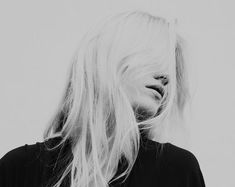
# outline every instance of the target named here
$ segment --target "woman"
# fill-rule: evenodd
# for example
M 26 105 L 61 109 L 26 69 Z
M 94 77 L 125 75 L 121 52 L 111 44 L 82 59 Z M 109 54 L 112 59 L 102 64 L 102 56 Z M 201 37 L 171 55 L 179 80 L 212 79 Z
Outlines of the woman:
M 173 23 L 169 22 L 165 18 L 153 16 L 149 13 L 141 11 L 128 11 L 110 18 L 86 34 L 74 56 L 71 66 L 65 91 L 57 110 L 44 133 L 44 141 L 35 144 L 22 146 L 10 151 L 1 158 L 0 165 L 0 186 L 40 186 L 57 187 L 61 186 L 72 187 L 162 187 L 204 187 L 205 183 L 197 160 L 193 153 L 170 143 L 160 143 L 163 131 L 166 126 L 183 120 L 183 112 L 190 95 L 188 89 L 185 64 L 183 54 L 181 37 L 175 32 Z

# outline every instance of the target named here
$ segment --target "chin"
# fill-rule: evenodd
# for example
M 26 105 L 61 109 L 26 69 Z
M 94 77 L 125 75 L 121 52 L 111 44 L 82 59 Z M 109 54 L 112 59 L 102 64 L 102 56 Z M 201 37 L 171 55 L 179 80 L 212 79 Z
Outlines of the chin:
M 134 112 L 135 110 L 135 115 L 137 122 L 141 122 L 146 120 L 149 119 L 150 119 L 157 116 L 161 113 L 162 110 L 162 106 L 155 106 L 157 105 L 149 106 L 144 105 L 138 104 L 140 105 L 134 104 L 133 107 Z M 157 111 L 156 109 L 157 107 Z

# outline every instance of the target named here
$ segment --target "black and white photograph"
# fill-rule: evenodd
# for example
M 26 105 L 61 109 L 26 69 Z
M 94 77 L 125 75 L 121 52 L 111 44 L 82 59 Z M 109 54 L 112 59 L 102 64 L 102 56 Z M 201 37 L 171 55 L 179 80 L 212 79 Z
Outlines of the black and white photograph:
M 2 0 L 0 4 L 0 126 L 0 187 L 235 187 L 234 175 L 235 159 L 235 87 L 233 83 L 235 79 L 235 59 L 234 54 L 235 32 L 235 2 L 231 0 L 177 0 L 43 0 L 37 1 L 23 0 L 19 1 L 15 0 L 10 1 Z

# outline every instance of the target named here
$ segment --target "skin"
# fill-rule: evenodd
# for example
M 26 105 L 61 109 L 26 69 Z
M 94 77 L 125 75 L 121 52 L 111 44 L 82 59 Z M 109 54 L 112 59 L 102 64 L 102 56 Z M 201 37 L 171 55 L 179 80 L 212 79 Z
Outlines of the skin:
M 127 86 L 126 87 L 129 96 L 131 96 L 132 103 L 133 109 L 137 113 L 136 117 L 138 122 L 141 121 L 148 119 L 152 116 L 156 116 L 157 115 L 161 112 L 162 108 L 162 103 L 165 101 L 167 93 L 167 86 L 169 81 L 167 77 L 162 75 L 161 76 L 151 75 L 150 76 L 146 76 L 141 78 L 141 82 L 140 80 L 133 83 L 133 82 Z M 154 86 L 160 87 L 162 89 L 160 90 L 155 90 Z M 141 94 L 137 94 L 138 91 Z M 139 105 L 138 107 L 136 106 Z

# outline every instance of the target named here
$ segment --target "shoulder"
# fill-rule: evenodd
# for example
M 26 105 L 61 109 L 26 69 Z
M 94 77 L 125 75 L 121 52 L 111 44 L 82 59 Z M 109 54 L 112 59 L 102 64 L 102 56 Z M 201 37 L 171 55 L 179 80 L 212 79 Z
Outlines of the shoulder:
M 205 187 L 205 183 L 198 160 L 193 152 L 168 142 L 166 143 L 160 143 L 152 140 L 148 140 L 144 147 L 140 158 L 141 162 L 140 165 L 145 165 L 146 169 L 142 176 L 148 171 L 147 176 L 152 176 L 151 179 L 152 183 L 155 180 L 154 185 L 157 184 L 160 186 L 164 186 L 169 187 L 167 186 L 196 187 Z M 148 185 L 150 186 L 154 184 Z M 156 158 L 157 155 L 157 160 Z
M 37 157 L 39 155 L 40 151 L 40 142 L 36 142 L 35 144 L 26 144 L 15 148 L 7 152 L 0 160 L 0 164 L 9 165 L 7 166 L 13 165 L 15 166 L 20 165 L 24 165 L 26 162 L 31 161 Z
M 26 144 L 15 148 L 7 152 L 0 160 L 0 186 L 4 186 L 3 184 L 7 185 L 6 184 L 6 182 L 13 182 L 12 179 L 13 178 L 16 180 L 22 180 L 21 178 L 25 175 L 26 169 L 25 171 L 26 166 L 28 166 L 39 157 L 41 149 L 40 148 L 40 142 L 36 142 L 35 144 Z
M 172 181 L 174 181 L 182 186 L 199 187 L 205 187 L 205 183 L 204 180 L 198 160 L 193 152 L 190 151 L 170 143 L 166 143 L 166 147 L 164 155 L 164 160 L 162 164 L 162 168 L 163 172 L 168 178 L 172 178 Z
M 194 153 L 188 150 L 175 145 L 170 143 L 167 143 L 166 155 L 165 156 L 167 161 L 166 161 L 168 165 L 174 166 L 177 168 L 179 168 L 185 170 L 189 170 L 194 169 L 199 167 L 199 163 Z
M 187 171 L 196 169 L 200 167 L 197 159 L 195 155 L 190 151 L 173 144 L 168 142 L 166 143 L 160 143 L 155 141 L 149 140 L 141 147 L 143 147 L 140 151 L 145 153 L 140 155 L 143 157 L 143 155 L 145 160 L 147 156 L 151 160 L 155 159 L 158 155 L 162 166 L 163 165 L 169 167 L 167 168 L 175 169 L 183 171 Z

